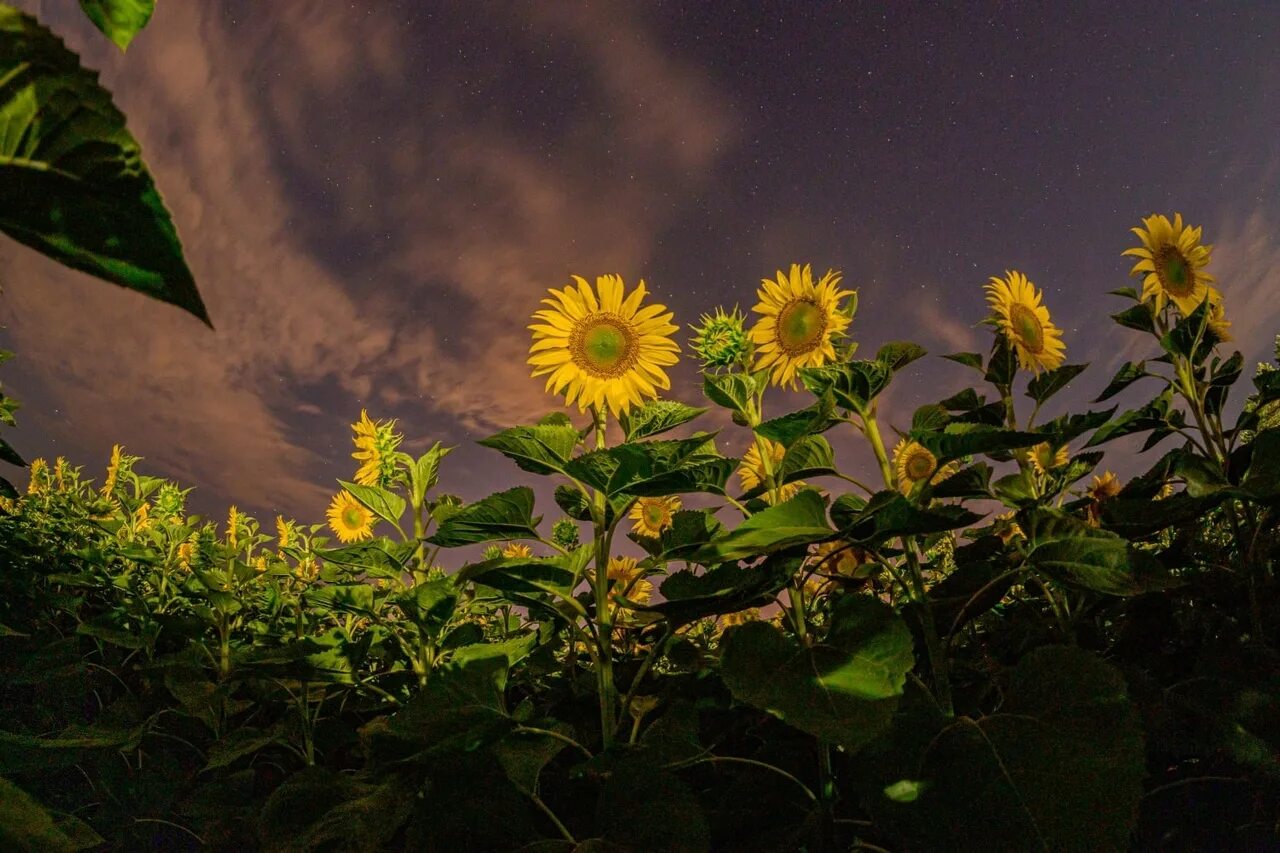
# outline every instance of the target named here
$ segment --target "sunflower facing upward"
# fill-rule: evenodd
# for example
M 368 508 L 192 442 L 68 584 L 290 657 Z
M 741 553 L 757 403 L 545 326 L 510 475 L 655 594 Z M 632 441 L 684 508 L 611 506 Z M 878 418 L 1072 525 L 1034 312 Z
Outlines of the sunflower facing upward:
M 620 276 L 598 276 L 595 290 L 581 277 L 573 276 L 575 283 L 562 290 L 550 289 L 551 297 L 541 301 L 549 307 L 536 312 L 528 364 L 533 368 L 532 376 L 548 375 L 546 390 L 565 394 L 566 401 L 585 411 L 589 406 L 619 414 L 670 387 L 670 381 L 663 368 L 677 363 L 679 347 L 670 337 L 677 329 L 663 304 L 640 306 L 647 292 L 643 281 L 627 296 Z
M 1042 303 L 1042 295 L 1022 272 L 1006 271 L 1006 278 L 993 277 L 985 287 L 993 314 L 992 320 L 1014 350 L 1022 367 L 1038 375 L 1043 370 L 1055 369 L 1062 364 L 1066 353 L 1060 330 L 1052 323 L 1048 310 Z
M 810 265 L 791 264 L 790 274 L 778 271 L 776 280 L 763 279 L 758 295 L 760 301 L 752 310 L 761 316 L 750 332 L 750 338 L 756 347 L 755 370 L 770 370 L 770 382 L 775 386 L 796 387 L 797 370 L 807 367 L 818 367 L 835 359 L 834 341 L 844 334 L 851 322 L 851 316 L 841 311 L 841 303 L 847 297 L 855 295 L 853 290 L 840 290 L 841 273 L 830 269 L 815 286 Z
M 1180 212 L 1175 214 L 1173 222 L 1163 215 L 1154 214 L 1142 220 L 1144 228 L 1131 228 L 1142 242 L 1143 246 L 1130 248 L 1121 254 L 1139 259 L 1131 270 L 1131 276 L 1143 278 L 1142 301 L 1152 300 L 1157 312 L 1162 311 L 1168 301 L 1172 301 L 1184 315 L 1189 315 L 1203 302 L 1216 278 L 1204 271 L 1209 261 L 1213 246 L 1200 243 L 1202 228 L 1184 225 Z

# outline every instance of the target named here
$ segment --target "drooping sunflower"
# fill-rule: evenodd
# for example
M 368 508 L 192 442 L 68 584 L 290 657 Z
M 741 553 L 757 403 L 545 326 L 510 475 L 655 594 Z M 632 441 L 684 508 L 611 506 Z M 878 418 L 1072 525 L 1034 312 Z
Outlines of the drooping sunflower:
M 1067 446 L 1054 447 L 1045 441 L 1032 447 L 1027 455 L 1031 466 L 1039 475 L 1044 476 L 1052 469 L 1066 465 L 1070 458 Z
M 610 589 L 611 596 L 615 599 L 624 598 L 637 603 L 647 603 L 652 595 L 652 583 L 643 577 L 637 561 L 629 557 L 613 557 L 609 560 L 606 571 L 608 579 L 612 582 Z
M 532 551 L 530 547 L 522 543 L 514 542 L 510 542 L 501 549 L 501 556 L 508 559 L 519 558 L 527 558 L 532 556 Z
M 352 425 L 354 445 L 356 449 L 352 454 L 353 459 L 361 463 L 354 480 L 360 485 L 383 485 L 395 475 L 395 452 L 403 437 L 395 433 L 395 420 L 374 422 L 369 417 L 366 410 L 362 409 L 360 419 Z
M 133 515 L 133 526 L 136 533 L 144 532 L 153 526 L 154 520 L 150 514 L 150 505 L 144 501 L 138 507 Z
M 1192 313 L 1206 297 L 1207 288 L 1215 282 L 1215 277 L 1205 271 L 1213 246 L 1200 244 L 1202 228 L 1184 225 L 1181 214 L 1176 212 L 1173 222 L 1163 215 L 1154 214 L 1142 220 L 1144 227 L 1131 229 L 1142 242 L 1142 246 L 1127 249 L 1121 254 L 1138 258 L 1130 274 L 1143 279 L 1142 301 L 1152 300 L 1158 313 L 1169 300 L 1185 315 Z
M 755 370 L 770 370 L 770 383 L 776 386 L 794 387 L 798 384 L 797 372 L 800 368 L 821 366 L 835 359 L 834 343 L 845 333 L 851 322 L 851 315 L 842 311 L 842 302 L 855 291 L 840 289 L 841 273 L 830 269 L 815 286 L 810 265 L 792 264 L 789 274 L 779 270 L 776 280 L 764 279 L 758 294 L 759 302 L 752 310 L 761 316 L 749 333 L 756 350 Z
M 122 461 L 122 446 L 118 444 L 114 444 L 112 450 L 111 455 L 104 482 L 100 493 L 105 496 L 110 496 L 115 490 Z
M 243 516 L 235 505 L 229 507 L 227 523 L 227 534 L 226 539 L 228 546 L 234 549 L 238 546 L 240 528 L 243 520 Z
M 1022 272 L 1006 271 L 1006 278 L 993 277 L 985 287 L 988 302 L 993 310 L 993 322 L 1017 354 L 1020 365 L 1025 369 L 1037 374 L 1044 370 L 1053 369 L 1061 365 L 1065 356 L 1065 347 L 1062 341 L 1061 330 L 1052 323 L 1048 309 L 1042 304 L 1042 295 Z
M 528 361 L 534 376 L 547 375 L 546 391 L 565 395 L 567 404 L 576 404 L 581 411 L 593 407 L 619 414 L 670 387 L 670 381 L 664 369 L 678 362 L 679 345 L 670 337 L 679 328 L 671 323 L 673 316 L 663 304 L 641 305 L 647 290 L 642 279 L 629 296 L 619 275 L 598 276 L 595 289 L 579 276 L 563 290 L 550 289 L 551 297 L 541 301 L 549 307 L 535 312 L 536 322 L 528 327 L 534 333 Z
M 896 474 L 898 490 L 908 496 L 915 488 L 918 483 L 928 480 L 932 484 L 937 484 L 951 476 L 958 470 L 958 465 L 954 462 L 939 468 L 937 460 L 933 453 L 914 440 L 901 439 L 894 448 L 892 463 Z
M 1087 508 L 1088 521 L 1095 526 L 1099 524 L 1101 516 L 1101 504 L 1119 494 L 1123 486 L 1117 477 L 1112 471 L 1105 471 L 1102 475 L 1093 477 L 1091 484 L 1087 487 L 1086 492 L 1091 501 Z
M 629 511 L 629 518 L 633 520 L 632 530 L 636 535 L 657 540 L 665 530 L 671 527 L 674 513 L 681 509 L 682 503 L 678 496 L 669 496 L 665 497 L 640 497 Z
M 768 477 L 760 451 L 760 444 L 764 445 L 769 454 L 770 470 L 777 471 L 785 456 L 786 450 L 785 446 L 767 438 L 761 437 L 748 448 L 741 461 L 738 473 L 743 490 L 750 491 L 767 482 Z M 802 481 L 797 481 L 778 486 L 778 502 L 784 502 L 792 497 L 806 485 Z M 768 491 L 760 497 L 768 503 L 773 503 L 773 496 Z
M 282 515 L 276 515 L 277 549 L 289 548 L 293 543 L 294 537 L 294 523 L 285 519 Z
M 49 484 L 48 479 L 49 476 L 47 462 L 42 458 L 36 458 L 29 464 L 29 481 L 27 491 L 28 494 L 36 494 L 47 490 Z
M 1230 330 L 1232 323 L 1226 318 L 1224 302 L 1222 295 L 1216 288 L 1207 287 L 1207 297 L 1209 301 L 1207 323 L 1209 329 L 1220 342 L 1227 342 L 1233 340 Z
M 335 495 L 326 513 L 330 527 L 342 543 L 350 543 L 364 540 L 372 537 L 373 513 L 362 504 L 348 491 L 342 490 Z

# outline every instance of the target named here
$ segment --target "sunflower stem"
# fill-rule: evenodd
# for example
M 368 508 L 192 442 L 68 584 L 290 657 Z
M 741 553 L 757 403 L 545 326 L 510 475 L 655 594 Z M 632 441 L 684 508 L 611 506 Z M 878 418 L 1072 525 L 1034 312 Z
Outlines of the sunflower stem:
M 594 495 L 595 561 L 594 594 L 597 626 L 596 639 L 599 656 L 598 667 L 598 687 L 603 745 L 606 749 L 612 745 L 615 733 L 617 696 L 612 663 L 613 617 L 608 598 L 608 567 L 613 526 L 608 521 L 608 500 L 604 492 L 596 491 Z M 605 448 L 607 416 L 602 409 L 592 408 L 597 449 Z
M 862 430 L 872 448 L 880 468 L 883 480 L 887 489 L 894 489 L 894 476 L 878 425 L 875 407 L 873 403 L 869 408 L 857 412 L 862 422 Z

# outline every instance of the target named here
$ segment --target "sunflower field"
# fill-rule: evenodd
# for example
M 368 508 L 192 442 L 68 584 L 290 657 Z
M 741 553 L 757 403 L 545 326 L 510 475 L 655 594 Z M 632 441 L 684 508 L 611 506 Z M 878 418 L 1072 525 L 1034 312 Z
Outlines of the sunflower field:
M 479 442 L 507 459 L 517 485 L 468 503 L 449 491 L 451 446 L 406 454 L 401 424 L 362 413 L 352 427 L 352 474 L 314 519 L 254 518 L 233 506 L 214 519 L 188 511 L 189 487 L 147 474 L 145 463 L 116 445 L 103 475 L 63 458 L 29 462 L 0 437 L 0 461 L 26 468 L 26 485 L 0 480 L 0 851 L 266 850 L 593 851 L 1057 851 L 1274 849 L 1280 841 L 1280 364 L 1245 365 L 1199 227 L 1155 213 L 1134 229 L 1132 286 L 1116 289 L 1116 344 L 1146 354 L 1106 378 L 1067 358 L 1071 346 L 1032 280 L 1015 270 L 972 286 L 972 320 L 989 326 L 989 349 L 940 355 L 972 370 L 972 385 L 908 414 L 881 406 L 888 388 L 912 383 L 928 354 L 913 342 L 880 340 L 857 324 L 857 294 L 838 273 L 795 263 L 762 281 L 750 312 L 712 306 L 691 326 L 619 276 L 575 277 L 530 308 L 529 381 L 544 381 L 552 412 Z M 64 264 L 208 318 L 166 208 L 110 95 L 52 31 L 0 1 L 0 231 Z M 152 0 L 81 0 L 89 19 L 123 50 L 151 16 Z M 679 360 L 697 363 L 700 387 L 671 387 Z M 14 426 L 17 403 L 0 391 L 0 423 Z M 1094 402 L 1074 412 L 1059 394 L 1069 386 Z M 831 439 L 874 460 L 838 459 Z
M 362 414 L 353 427 L 353 479 L 339 482 L 325 524 L 256 520 L 231 507 L 224 522 L 187 513 L 185 487 L 153 477 L 118 446 L 98 480 L 64 459 L 31 462 L 29 484 L 0 505 L 0 761 L 5 849 L 122 849 L 689 851 L 1265 849 L 1275 839 L 1280 800 L 1280 624 L 1275 566 L 1280 550 L 1280 369 L 1261 364 L 1247 389 L 1200 230 L 1156 214 L 1135 229 L 1138 288 L 1119 289 L 1118 335 L 1141 335 L 1150 354 L 1096 387 L 1095 409 L 1059 412 L 1054 395 L 1083 376 L 1033 282 L 1016 270 L 985 285 L 991 349 L 943 356 L 973 369 L 974 386 L 916 409 L 907 423 L 885 423 L 877 401 L 926 352 L 914 343 L 856 341 L 856 297 L 838 274 L 795 264 L 763 282 L 750 315 L 716 308 L 683 335 L 665 307 L 611 274 L 553 289 L 533 316 L 529 366 L 566 408 L 482 439 L 556 504 L 535 510 L 535 489 L 523 484 L 467 504 L 447 491 L 450 449 L 438 443 L 417 458 L 402 451 L 398 424 Z M 842 431 L 866 443 L 877 464 L 870 482 L 839 466 L 828 437 Z M 668 380 L 682 347 L 701 364 L 701 406 Z M 1152 398 L 1124 412 L 1106 401 L 1142 381 Z M 1115 445 L 1128 451 L 1110 468 L 1104 454 Z M 1124 481 L 1112 470 L 1144 465 Z

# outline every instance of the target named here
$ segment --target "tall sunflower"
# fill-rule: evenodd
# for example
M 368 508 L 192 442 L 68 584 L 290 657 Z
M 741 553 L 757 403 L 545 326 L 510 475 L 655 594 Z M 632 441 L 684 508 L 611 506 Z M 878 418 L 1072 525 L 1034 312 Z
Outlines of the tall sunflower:
M 659 538 L 664 531 L 671 527 L 674 513 L 681 509 L 682 503 L 678 496 L 669 496 L 665 497 L 640 497 L 629 511 L 629 518 L 633 521 L 632 532 L 639 536 L 652 539 Z
M 348 491 L 342 490 L 335 495 L 326 513 L 330 527 L 341 542 L 346 543 L 361 541 L 372 537 L 373 514 Z
M 395 476 L 395 452 L 403 437 L 395 433 L 395 420 L 373 422 L 369 417 L 366 410 L 362 409 L 360 419 L 352 425 L 354 445 L 356 449 L 352 454 L 353 459 L 361 463 L 355 475 L 355 482 L 362 485 L 383 485 Z
M 1022 367 L 1037 374 L 1044 370 L 1053 369 L 1061 365 L 1065 356 L 1065 348 L 1061 338 L 1061 330 L 1052 323 L 1048 310 L 1042 303 L 1042 295 L 1022 272 L 1006 271 L 1006 278 L 993 277 L 985 287 L 993 314 L 992 320 L 1014 350 Z
M 777 471 L 786 454 L 786 448 L 782 444 L 760 436 L 748 449 L 742 458 L 738 472 L 743 491 L 750 491 L 768 482 L 768 476 L 760 450 L 760 445 L 764 446 L 769 455 L 769 471 Z M 784 502 L 792 497 L 806 485 L 802 482 L 798 481 L 780 485 L 777 490 L 779 502 Z M 772 503 L 772 495 L 767 492 L 761 497 L 768 503 Z
M 1214 276 L 1205 272 L 1213 247 L 1200 243 L 1202 228 L 1184 225 L 1180 212 L 1175 214 L 1173 222 L 1163 215 L 1154 214 L 1142 220 L 1144 228 L 1131 228 L 1143 245 L 1127 249 L 1121 254 L 1138 258 L 1130 274 L 1143 279 L 1142 301 L 1153 300 L 1157 311 L 1161 311 L 1169 300 L 1185 315 L 1192 313 L 1206 297 L 1207 288 L 1215 282 Z
M 1055 447 L 1045 441 L 1032 447 L 1027 455 L 1033 469 L 1042 476 L 1046 475 L 1049 470 L 1066 465 L 1070 459 L 1068 449 L 1066 445 Z
M 842 274 L 830 269 L 815 286 L 810 265 L 792 264 L 789 274 L 778 271 L 776 280 L 764 279 L 758 294 L 759 302 L 752 310 L 761 316 L 749 333 L 756 348 L 755 370 L 770 370 L 770 382 L 775 386 L 796 387 L 798 369 L 821 366 L 835 359 L 834 342 L 844 334 L 851 322 L 851 316 L 841 310 L 841 302 L 855 291 L 840 289 Z
M 679 328 L 671 323 L 673 316 L 662 304 L 640 306 L 647 292 L 643 279 L 629 296 L 619 275 L 598 276 L 595 289 L 579 276 L 563 290 L 550 289 L 551 297 L 542 301 L 548 307 L 535 313 L 536 322 L 528 327 L 534 333 L 528 361 L 534 376 L 548 375 L 546 389 L 555 394 L 565 393 L 566 401 L 584 411 L 590 406 L 619 414 L 670 387 L 670 381 L 664 369 L 678 362 L 679 345 L 670 337 Z

